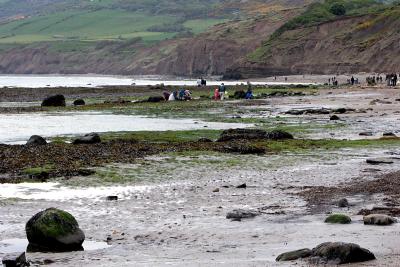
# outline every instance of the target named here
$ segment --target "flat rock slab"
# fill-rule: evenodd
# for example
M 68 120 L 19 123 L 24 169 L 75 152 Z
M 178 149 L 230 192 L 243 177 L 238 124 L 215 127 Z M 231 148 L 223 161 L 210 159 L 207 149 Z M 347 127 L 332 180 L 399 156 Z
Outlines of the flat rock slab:
M 253 218 L 260 215 L 260 211 L 250 210 L 237 209 L 227 213 L 226 218 L 235 221 L 239 221 L 242 219 Z
M 392 164 L 395 162 L 392 159 L 388 158 L 370 158 L 372 159 L 367 159 L 366 161 L 367 163 L 372 165 L 387 164 Z
M 376 225 L 383 226 L 390 225 L 397 222 L 398 221 L 394 218 L 390 216 L 383 214 L 369 214 L 371 215 L 364 216 L 363 220 L 365 225 Z

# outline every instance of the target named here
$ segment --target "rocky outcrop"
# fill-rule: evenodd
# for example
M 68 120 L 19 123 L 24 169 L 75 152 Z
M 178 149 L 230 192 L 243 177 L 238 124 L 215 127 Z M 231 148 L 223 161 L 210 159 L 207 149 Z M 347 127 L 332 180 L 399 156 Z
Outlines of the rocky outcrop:
M 259 129 L 242 129 L 238 128 L 240 129 L 231 129 L 225 130 L 221 133 L 220 138 L 216 141 L 221 142 L 223 142 L 235 140 L 255 140 L 259 139 L 260 140 L 264 139 L 271 140 L 278 140 L 291 139 L 295 138 L 291 134 L 284 131 L 279 130 L 275 130 L 267 132 L 267 131 Z
M 74 101 L 73 104 L 75 106 L 82 106 L 86 104 L 84 100 L 82 99 L 78 99 Z
M 80 228 L 76 220 L 72 215 L 65 211 L 53 208 L 49 208 L 34 215 L 27 223 L 25 228 L 27 237 L 29 242 L 29 251 L 52 252 L 83 250 L 82 245 L 85 239 L 85 236 L 83 232 Z

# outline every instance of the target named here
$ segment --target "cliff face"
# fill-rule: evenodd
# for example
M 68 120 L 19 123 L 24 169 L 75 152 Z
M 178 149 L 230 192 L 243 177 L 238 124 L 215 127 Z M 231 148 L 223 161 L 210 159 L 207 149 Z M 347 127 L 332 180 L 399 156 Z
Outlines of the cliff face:
M 398 71 L 400 64 L 400 45 L 399 40 L 400 14 L 400 8 L 395 8 L 381 14 L 344 18 L 314 26 L 287 31 L 280 36 L 271 40 L 239 62 L 227 71 L 227 76 L 257 77 L 264 76 L 296 74 L 310 73 L 315 74 L 349 73 L 364 72 L 376 72 L 380 73 Z
M 60 51 L 53 49 L 50 43 L 45 44 L 21 46 L 0 52 L 0 73 L 36 74 L 47 73 L 88 73 L 111 74 L 147 74 L 192 76 L 203 75 L 221 75 L 239 58 L 243 57 L 260 46 L 262 41 L 268 38 L 272 33 L 289 19 L 298 14 L 302 10 L 292 9 L 279 11 L 254 19 L 250 19 L 226 23 L 215 26 L 206 32 L 191 38 L 167 40 L 152 46 L 148 46 L 138 43 L 134 43 L 126 45 L 111 43 L 89 48 L 83 51 Z

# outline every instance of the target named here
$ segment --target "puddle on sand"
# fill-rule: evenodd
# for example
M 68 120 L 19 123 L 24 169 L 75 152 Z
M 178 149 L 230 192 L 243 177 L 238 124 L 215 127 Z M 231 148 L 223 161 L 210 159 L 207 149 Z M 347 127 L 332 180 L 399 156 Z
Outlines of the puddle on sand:
M 0 241 L 0 252 L 1 254 L 14 253 L 26 251 L 28 244 L 28 240 L 26 239 L 8 239 Z M 84 251 L 88 251 L 104 249 L 111 247 L 111 245 L 109 245 L 105 242 L 89 241 L 84 241 L 83 245 Z

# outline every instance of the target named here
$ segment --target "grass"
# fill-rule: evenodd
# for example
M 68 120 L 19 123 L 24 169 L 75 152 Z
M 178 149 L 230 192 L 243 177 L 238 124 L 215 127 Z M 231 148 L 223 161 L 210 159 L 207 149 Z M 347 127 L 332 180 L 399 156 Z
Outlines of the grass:
M 38 167 L 27 168 L 23 170 L 22 169 L 22 173 L 26 175 L 33 175 L 33 176 L 42 174 L 44 172 L 50 172 L 53 168 L 53 166 L 49 164 L 44 166 Z
M 191 32 L 195 33 L 193 34 L 198 34 L 205 31 L 211 27 L 217 24 L 223 23 L 229 20 L 224 19 L 213 19 L 209 18 L 211 19 L 199 19 L 189 20 L 184 23 L 184 27 L 191 29 Z

